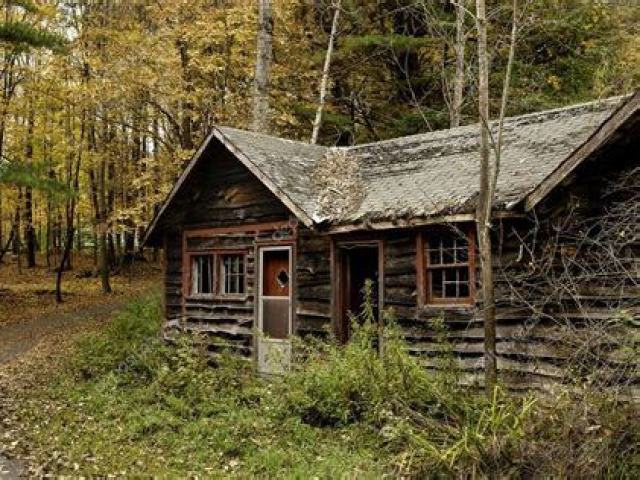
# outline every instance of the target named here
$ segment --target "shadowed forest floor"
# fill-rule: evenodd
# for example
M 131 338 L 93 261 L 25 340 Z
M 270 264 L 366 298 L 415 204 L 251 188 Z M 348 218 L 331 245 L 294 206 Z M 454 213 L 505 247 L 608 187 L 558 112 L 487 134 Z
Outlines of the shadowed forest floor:
M 62 284 L 63 304 L 55 304 L 55 272 L 47 269 L 43 258 L 38 258 L 37 268 L 29 269 L 23 266 L 19 268 L 15 260 L 11 261 L 7 256 L 0 266 L 0 325 L 10 324 L 37 319 L 45 320 L 48 318 L 71 312 L 82 312 L 90 306 L 120 302 L 156 284 L 160 273 L 160 267 L 149 263 L 138 263 L 124 267 L 120 273 L 111 277 L 112 294 L 102 295 L 100 278 L 92 275 L 94 270 L 92 258 L 88 256 L 75 256 L 73 264 L 73 270 L 64 272 Z

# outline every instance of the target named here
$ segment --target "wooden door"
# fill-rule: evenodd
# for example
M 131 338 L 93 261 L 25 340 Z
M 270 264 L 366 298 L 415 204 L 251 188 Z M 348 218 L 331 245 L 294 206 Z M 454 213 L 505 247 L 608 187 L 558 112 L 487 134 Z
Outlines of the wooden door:
M 259 336 L 257 344 L 258 352 L 258 370 L 264 373 L 281 373 L 288 367 L 290 360 L 291 308 L 291 247 L 262 247 L 260 251 L 259 294 L 258 298 L 259 312 Z

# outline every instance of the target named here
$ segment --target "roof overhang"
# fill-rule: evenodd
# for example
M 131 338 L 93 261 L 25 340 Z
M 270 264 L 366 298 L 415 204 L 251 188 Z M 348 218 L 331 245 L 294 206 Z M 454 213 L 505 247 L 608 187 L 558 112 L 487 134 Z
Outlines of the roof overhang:
M 339 234 L 356 232 L 377 231 L 398 229 L 415 228 L 423 226 L 453 224 L 475 222 L 476 218 L 475 213 L 461 213 L 457 214 L 437 215 L 425 217 L 405 219 L 390 221 L 362 222 L 355 224 L 331 225 L 325 230 L 330 234 Z M 513 219 L 522 218 L 526 215 L 517 212 L 500 210 L 492 212 L 492 218 L 497 220 L 504 219 Z
M 143 241 L 143 246 L 147 243 L 153 235 L 165 213 L 184 183 L 187 181 L 195 167 L 201 160 L 208 146 L 214 139 L 217 140 L 226 148 L 268 189 L 299 219 L 305 226 L 310 227 L 313 225 L 313 220 L 280 189 L 257 165 L 223 134 L 217 127 L 213 127 L 209 134 L 200 145 L 190 160 L 187 166 L 182 173 L 155 216 L 147 229 Z
M 637 114 L 640 108 L 640 91 L 636 91 L 631 97 L 620 105 L 606 121 L 602 123 L 586 141 L 572 153 L 550 174 L 521 200 L 525 211 L 530 211 L 541 201 L 545 198 L 586 160 L 592 156 L 596 151 L 608 142 L 623 125 Z

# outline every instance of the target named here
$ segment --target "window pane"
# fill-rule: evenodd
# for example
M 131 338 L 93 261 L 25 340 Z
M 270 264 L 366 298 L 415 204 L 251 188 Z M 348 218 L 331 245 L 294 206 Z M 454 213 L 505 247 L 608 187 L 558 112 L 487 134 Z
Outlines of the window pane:
M 431 289 L 431 296 L 434 298 L 443 298 L 443 270 L 433 270 L 429 272 L 429 281 Z
M 458 269 L 459 274 L 458 278 L 460 281 L 464 281 L 468 282 L 469 280 L 469 269 L 465 267 Z
M 457 298 L 456 285 L 455 281 L 452 283 L 446 283 L 445 286 L 445 298 Z
M 454 250 L 450 248 L 444 248 L 442 254 L 442 263 L 445 264 L 450 264 L 454 263 Z
M 198 256 L 194 256 L 192 260 L 191 271 L 192 284 L 191 285 L 191 292 L 194 294 L 208 294 L 213 293 L 213 256 L 209 255 L 202 255 Z
M 458 269 L 448 269 L 444 271 L 445 279 L 446 282 L 451 282 L 455 283 L 457 279 L 457 273 Z
M 244 293 L 245 289 L 244 260 L 244 255 L 222 255 L 221 257 L 220 282 L 222 294 L 240 294 Z

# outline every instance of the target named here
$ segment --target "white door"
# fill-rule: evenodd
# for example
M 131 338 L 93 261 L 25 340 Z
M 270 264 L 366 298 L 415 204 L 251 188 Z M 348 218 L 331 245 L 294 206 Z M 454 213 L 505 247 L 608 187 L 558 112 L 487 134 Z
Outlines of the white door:
M 258 322 L 259 333 L 257 343 L 258 371 L 264 373 L 282 373 L 289 367 L 291 356 L 291 344 L 290 337 L 292 328 L 291 297 L 292 293 L 291 282 L 291 247 L 287 246 L 280 247 L 261 247 L 259 251 Z

